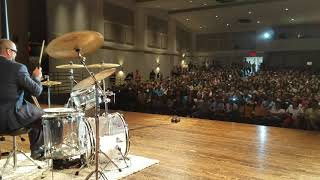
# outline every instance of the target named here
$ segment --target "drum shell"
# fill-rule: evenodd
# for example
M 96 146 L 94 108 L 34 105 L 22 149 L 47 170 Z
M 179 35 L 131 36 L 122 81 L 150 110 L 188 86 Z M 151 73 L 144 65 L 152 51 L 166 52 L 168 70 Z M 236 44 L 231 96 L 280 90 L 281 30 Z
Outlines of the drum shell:
M 111 113 L 113 114 L 103 115 L 99 117 L 99 128 L 100 146 L 100 150 L 105 153 L 108 157 L 114 160 L 114 159 L 118 159 L 122 158 L 122 154 L 125 158 L 126 157 L 128 153 L 130 148 L 130 144 L 128 127 L 122 115 L 118 113 Z M 92 133 L 95 138 L 96 127 L 95 124 L 95 119 L 93 118 L 88 118 L 87 120 L 89 123 L 92 130 Z
M 71 98 L 74 104 L 77 109 L 83 109 L 87 110 L 92 108 L 95 107 L 96 103 L 96 92 L 94 87 L 93 87 L 86 89 L 82 90 L 78 90 L 71 93 Z M 102 94 L 100 90 L 98 90 L 98 102 L 100 103 L 102 102 L 101 95 Z
M 87 147 L 86 139 L 86 132 L 84 126 L 84 114 L 74 110 L 67 112 L 67 110 L 58 112 L 45 110 L 46 114 L 42 116 L 44 139 L 45 157 L 48 158 L 59 159 L 63 159 L 79 155 L 86 151 Z

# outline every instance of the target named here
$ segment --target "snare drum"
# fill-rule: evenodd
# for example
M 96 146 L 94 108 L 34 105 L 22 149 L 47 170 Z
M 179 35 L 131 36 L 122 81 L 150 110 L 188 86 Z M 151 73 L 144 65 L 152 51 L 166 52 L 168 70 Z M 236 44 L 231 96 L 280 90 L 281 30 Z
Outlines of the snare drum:
M 118 113 L 111 113 L 113 114 L 104 115 L 99 117 L 99 128 L 100 146 L 100 150 L 106 154 L 110 159 L 114 160 L 121 159 L 124 157 L 126 157 L 129 151 L 130 146 L 129 135 L 128 127 L 122 115 Z M 95 119 L 93 118 L 88 118 L 87 121 L 89 122 L 91 131 L 90 135 L 91 137 L 95 137 L 96 126 L 95 125 Z
M 87 110 L 92 108 L 95 107 L 96 103 L 96 97 L 95 92 L 96 94 L 95 87 L 93 86 L 91 87 L 83 90 L 79 90 L 72 92 L 70 96 L 73 101 L 76 108 L 80 110 L 81 109 Z M 99 90 L 98 89 L 98 95 L 99 99 L 98 100 L 100 104 L 102 102 L 101 97 L 102 92 Z
M 65 159 L 79 155 L 85 153 L 88 148 L 89 144 L 87 138 L 88 132 L 85 124 L 84 113 L 79 112 L 74 109 L 70 108 L 51 108 L 49 109 L 44 109 L 45 114 L 42 116 L 44 139 L 45 157 L 49 159 Z

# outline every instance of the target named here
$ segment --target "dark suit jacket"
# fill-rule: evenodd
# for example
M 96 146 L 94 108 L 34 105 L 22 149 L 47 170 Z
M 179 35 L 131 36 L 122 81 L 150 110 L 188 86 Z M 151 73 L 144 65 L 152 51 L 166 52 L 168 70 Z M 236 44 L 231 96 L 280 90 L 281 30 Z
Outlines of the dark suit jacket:
M 42 86 L 40 80 L 36 78 L 31 77 L 25 65 L 12 61 L 10 61 L 1 56 L 0 57 L 0 132 L 6 132 L 25 127 L 29 125 L 34 121 L 38 119 L 43 115 L 43 111 L 32 104 L 24 100 L 24 95 L 25 91 L 29 92 L 31 95 L 38 96 L 42 93 Z

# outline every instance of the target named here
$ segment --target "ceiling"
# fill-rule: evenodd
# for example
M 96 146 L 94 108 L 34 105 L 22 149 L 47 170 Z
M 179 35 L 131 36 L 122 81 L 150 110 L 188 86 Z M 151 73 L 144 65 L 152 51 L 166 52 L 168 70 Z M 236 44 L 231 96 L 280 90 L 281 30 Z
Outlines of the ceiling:
M 319 9 L 320 5 L 320 0 L 233 0 L 232 2 L 222 3 L 215 0 L 136 0 L 137 5 L 143 7 L 160 9 L 168 12 L 168 14 L 176 19 L 194 32 L 203 33 L 232 32 L 256 30 L 262 29 L 273 26 L 293 24 L 320 24 L 320 13 Z M 243 23 L 239 23 L 239 19 L 242 19 Z

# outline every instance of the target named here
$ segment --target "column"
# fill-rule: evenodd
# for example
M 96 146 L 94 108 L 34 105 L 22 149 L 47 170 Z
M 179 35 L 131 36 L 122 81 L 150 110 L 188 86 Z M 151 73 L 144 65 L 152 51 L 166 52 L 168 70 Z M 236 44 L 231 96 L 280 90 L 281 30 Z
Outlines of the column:
M 177 52 L 176 47 L 177 43 L 176 36 L 176 21 L 173 17 L 169 17 L 168 20 L 168 49 L 169 53 L 175 53 Z
M 134 39 L 135 45 L 135 47 L 139 50 L 144 50 L 146 47 L 146 19 L 145 12 L 143 7 L 136 7 L 135 12 L 134 29 L 134 35 L 135 41 Z

